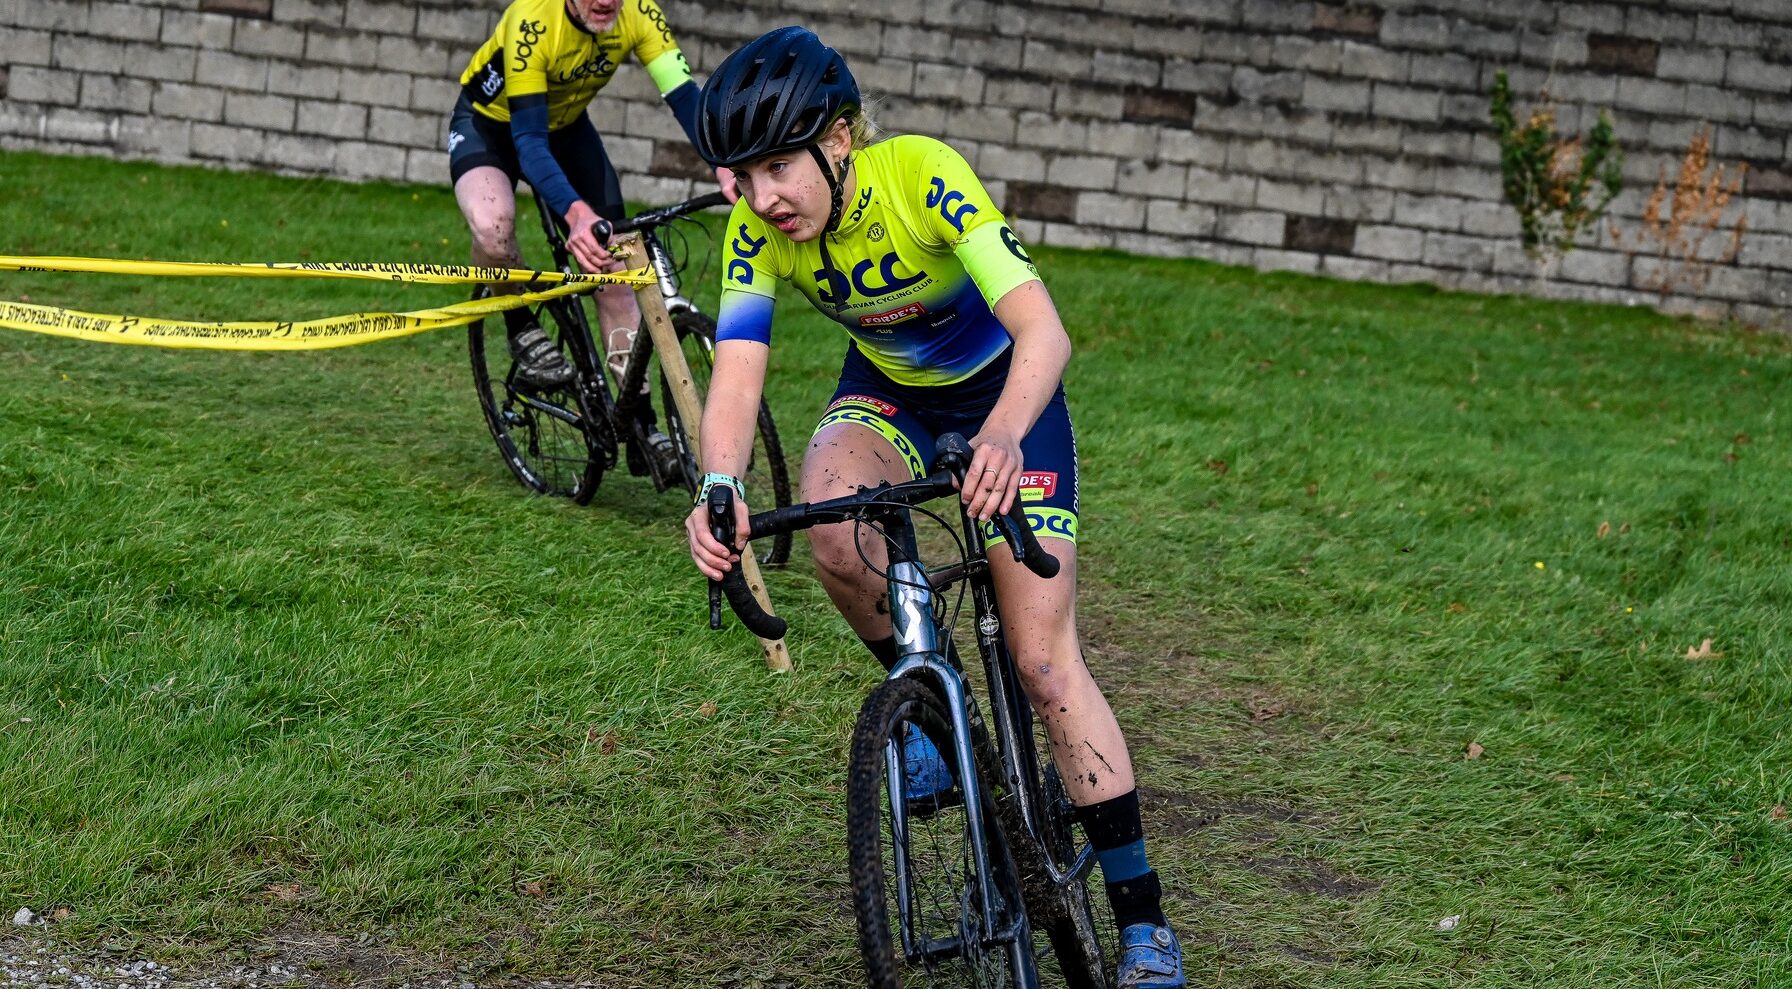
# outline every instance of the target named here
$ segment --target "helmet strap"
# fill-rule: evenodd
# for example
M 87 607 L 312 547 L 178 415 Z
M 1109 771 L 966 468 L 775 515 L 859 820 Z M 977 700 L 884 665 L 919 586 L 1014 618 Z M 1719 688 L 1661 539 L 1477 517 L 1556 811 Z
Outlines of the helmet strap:
M 823 270 L 832 287 L 837 288 L 848 283 L 832 262 L 827 245 L 828 235 L 836 230 L 842 218 L 844 198 L 844 184 L 851 161 L 850 155 L 842 160 L 836 173 L 817 142 L 807 146 L 829 186 L 831 198 L 830 212 L 818 245 Z M 833 304 L 837 314 L 843 311 L 847 293 L 839 290 Z
M 809 144 L 807 148 L 819 167 L 829 187 L 831 200 L 829 216 L 824 228 L 824 233 L 830 233 L 837 229 L 843 214 L 844 183 L 850 164 L 850 156 L 843 159 L 836 172 L 817 142 Z

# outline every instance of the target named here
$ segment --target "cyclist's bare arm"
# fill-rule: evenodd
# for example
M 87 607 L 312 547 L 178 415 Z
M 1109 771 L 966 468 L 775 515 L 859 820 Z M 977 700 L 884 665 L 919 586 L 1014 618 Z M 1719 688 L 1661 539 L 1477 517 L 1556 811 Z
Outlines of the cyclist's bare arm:
M 704 471 L 740 477 L 748 464 L 769 360 L 769 346 L 755 341 L 723 340 L 716 344 L 715 362 L 700 431 L 700 458 Z M 729 564 L 739 555 L 712 538 L 704 517 L 704 506 L 700 503 L 687 518 L 687 529 L 693 561 L 711 579 L 719 579 Z M 734 505 L 743 546 L 749 510 L 744 498 L 736 498 Z
M 978 434 L 970 440 L 976 454 L 966 478 L 968 490 L 963 495 L 972 516 L 982 519 L 1010 510 L 1017 496 L 1023 468 L 1019 445 L 1038 419 L 1059 385 L 1072 347 L 1056 308 L 1042 282 L 1034 280 L 1022 283 L 1003 295 L 993 311 L 1013 340 L 1013 358 L 1002 393 Z

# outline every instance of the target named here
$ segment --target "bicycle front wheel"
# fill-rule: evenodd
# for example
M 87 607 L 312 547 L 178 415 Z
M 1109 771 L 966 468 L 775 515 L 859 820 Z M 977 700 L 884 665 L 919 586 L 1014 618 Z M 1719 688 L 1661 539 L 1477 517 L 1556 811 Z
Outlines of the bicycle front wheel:
M 913 986 L 1034 987 L 1037 983 L 1030 929 L 1015 868 L 987 786 L 980 786 L 984 833 L 975 834 L 955 784 L 922 798 L 914 794 L 928 773 L 906 749 L 914 730 L 924 734 L 948 762 L 957 748 L 948 712 L 934 691 L 916 679 L 887 680 L 871 693 L 861 711 L 852 741 L 848 793 L 849 858 L 861 952 L 870 986 L 879 989 Z
M 762 399 L 758 413 L 755 443 L 742 478 L 748 505 L 755 511 L 789 507 L 792 498 L 789 470 L 769 405 Z M 708 315 L 694 311 L 683 311 L 673 315 L 672 320 L 698 392 L 707 402 L 714 361 L 715 323 Z M 683 460 L 689 488 L 694 497 L 701 477 L 696 450 L 692 447 L 672 397 L 670 385 L 662 373 L 661 380 L 663 405 L 669 425 L 669 432 Z M 759 557 L 762 565 L 780 565 L 788 562 L 792 543 L 791 533 L 781 533 L 772 538 L 769 548 Z
M 491 320 L 497 332 L 486 333 L 486 319 L 468 324 L 468 343 L 475 386 L 486 423 L 507 466 L 522 484 L 538 493 L 566 497 L 581 505 L 590 502 L 606 467 L 605 440 L 607 425 L 601 396 L 590 387 L 596 373 L 585 317 L 575 298 L 552 300 L 535 308 L 534 318 L 557 344 L 577 372 L 571 384 L 551 389 L 531 388 L 517 380 L 501 318 Z

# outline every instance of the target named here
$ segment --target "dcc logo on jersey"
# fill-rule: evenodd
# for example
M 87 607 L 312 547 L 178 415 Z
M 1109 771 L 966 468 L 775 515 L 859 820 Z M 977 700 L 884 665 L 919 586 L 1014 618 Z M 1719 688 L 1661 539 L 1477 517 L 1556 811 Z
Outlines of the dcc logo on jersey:
M 736 236 L 730 241 L 730 250 L 737 256 L 728 263 L 726 276 L 727 280 L 743 285 L 752 285 L 754 270 L 749 261 L 760 253 L 767 244 L 768 237 L 754 238 L 750 233 L 746 224 L 742 223 L 738 228 Z
M 891 294 L 924 281 L 928 276 L 924 270 L 909 276 L 899 276 L 895 270 L 901 259 L 895 252 L 883 254 L 879 261 L 864 259 L 853 265 L 849 276 L 837 270 L 815 269 L 814 274 L 818 299 L 829 306 L 840 306 L 855 294 L 868 299 Z M 872 283 L 869 279 L 875 267 L 879 283 Z
M 965 194 L 956 190 L 948 190 L 943 179 L 936 176 L 930 179 L 931 186 L 926 199 L 927 208 L 937 208 L 943 218 L 962 234 L 967 218 L 980 211 L 977 206 L 966 201 Z

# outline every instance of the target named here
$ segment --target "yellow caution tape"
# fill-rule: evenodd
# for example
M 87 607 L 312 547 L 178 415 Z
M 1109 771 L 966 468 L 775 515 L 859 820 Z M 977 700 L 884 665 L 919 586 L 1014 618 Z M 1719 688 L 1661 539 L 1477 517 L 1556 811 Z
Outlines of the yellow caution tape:
M 574 283 L 532 293 L 497 295 L 408 313 L 360 313 L 289 322 L 208 322 L 88 313 L 27 303 L 0 301 L 0 327 L 44 333 L 92 341 L 183 348 L 272 351 L 312 350 L 356 345 L 470 323 L 488 314 L 592 290 L 590 284 Z
M 253 263 L 134 261 L 105 258 L 9 256 L 0 255 L 0 269 L 27 272 L 78 272 L 189 277 L 200 276 L 300 278 L 336 278 L 442 284 L 540 283 L 545 284 L 652 284 L 656 277 L 648 270 L 609 274 L 592 274 L 423 263 L 282 262 Z
M 133 261 L 91 258 L 0 256 L 0 270 L 78 272 L 175 276 L 282 277 L 342 278 L 444 284 L 549 283 L 554 287 L 532 292 L 496 295 L 407 313 L 357 313 L 300 321 L 214 322 L 89 313 L 22 302 L 0 301 L 0 327 L 102 342 L 198 349 L 280 351 L 323 349 L 361 344 L 470 323 L 487 315 L 593 290 L 605 284 L 648 285 L 656 277 L 646 270 L 611 274 L 570 274 L 561 272 L 414 263 L 225 263 Z

